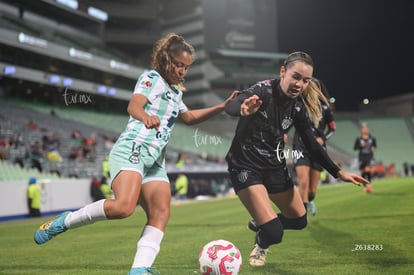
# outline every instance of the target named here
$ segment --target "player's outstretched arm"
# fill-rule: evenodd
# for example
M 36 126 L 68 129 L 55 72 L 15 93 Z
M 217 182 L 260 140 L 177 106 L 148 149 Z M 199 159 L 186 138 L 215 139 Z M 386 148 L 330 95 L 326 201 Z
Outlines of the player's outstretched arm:
M 351 182 L 354 184 L 359 186 L 369 184 L 370 182 L 364 178 L 358 175 L 344 171 L 345 170 L 340 170 L 337 175 L 340 179 L 346 182 Z
M 225 101 L 221 103 L 214 106 L 200 109 L 192 110 L 190 110 L 186 112 L 180 114 L 179 118 L 187 125 L 193 125 L 202 122 L 219 113 L 223 111 L 225 107 L 232 99 L 236 97 L 238 91 L 234 91 Z

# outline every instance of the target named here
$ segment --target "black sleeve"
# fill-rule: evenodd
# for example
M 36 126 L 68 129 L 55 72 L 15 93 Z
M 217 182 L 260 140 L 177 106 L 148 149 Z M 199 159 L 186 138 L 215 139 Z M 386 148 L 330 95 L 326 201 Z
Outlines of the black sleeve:
M 256 95 L 263 101 L 262 105 L 259 110 L 261 110 L 265 107 L 268 101 L 268 99 L 265 95 L 267 90 L 262 87 L 261 82 L 259 82 L 245 90 L 239 92 L 237 96 L 228 103 L 225 107 L 225 112 L 230 115 L 233 116 L 241 116 L 240 113 L 241 106 L 245 99 L 246 99 L 254 95 Z
M 237 96 L 228 103 L 225 107 L 225 112 L 230 115 L 233 116 L 240 116 L 240 113 L 241 105 L 244 101 L 246 99 L 253 95 L 253 94 L 247 91 L 241 91 L 243 92 L 239 92 Z
M 332 160 L 328 155 L 322 146 L 317 142 L 309 125 L 307 121 L 306 115 L 303 107 L 296 115 L 295 118 L 295 127 L 299 134 L 306 148 L 309 152 L 314 160 L 324 167 L 330 174 L 336 178 L 338 173 L 340 169 Z
M 360 148 L 360 143 L 359 138 L 356 138 L 354 145 L 354 150 L 359 150 Z
M 325 110 L 324 108 L 324 118 L 328 129 L 327 130 L 325 134 L 324 132 L 324 139 L 325 141 L 329 139 L 334 133 L 336 129 L 336 128 L 332 111 L 331 110 L 327 105 Z

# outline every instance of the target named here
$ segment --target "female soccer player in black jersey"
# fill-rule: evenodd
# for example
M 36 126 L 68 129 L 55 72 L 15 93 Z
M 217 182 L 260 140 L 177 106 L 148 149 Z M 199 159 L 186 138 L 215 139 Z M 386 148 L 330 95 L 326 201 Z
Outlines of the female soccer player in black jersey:
M 300 156 L 293 158 L 293 162 L 297 176 L 299 188 L 299 192 L 304 203 L 305 208 L 313 215 L 316 215 L 317 210 L 314 201 L 318 185 L 320 181 L 320 175 L 323 170 L 322 166 L 314 160 L 306 148 L 298 132 L 296 130 L 293 139 L 293 150 L 301 152 Z M 309 124 L 316 139 L 316 141 L 326 149 L 326 141 L 332 136 L 336 129 L 333 114 L 329 106 L 329 103 L 327 99 L 328 95 L 327 91 L 324 85 L 321 81 L 314 78 L 309 84 L 307 92 L 320 94 L 323 93 L 321 97 L 321 116 L 316 125 L 308 115 Z
M 359 162 L 359 168 L 361 172 L 361 176 L 370 181 L 374 170 L 373 168 L 375 164 L 374 153 L 377 147 L 377 143 L 375 137 L 371 135 L 369 127 L 366 123 L 362 123 L 360 128 L 361 134 L 360 136 L 356 138 L 354 145 L 354 150 L 359 150 L 358 158 Z M 369 193 L 373 190 L 371 184 L 367 184 L 363 192 Z
M 321 146 L 316 142 L 306 116 L 307 111 L 315 122 L 320 115 L 320 102 L 318 97 L 300 97 L 312 79 L 313 69 L 313 60 L 308 54 L 301 52 L 296 52 L 289 55 L 280 69 L 280 79 L 267 80 L 259 82 L 246 90 L 240 92 L 237 97 L 230 101 L 225 108 L 226 112 L 231 115 L 240 117 L 232 144 L 226 157 L 232 185 L 241 201 L 255 221 L 256 238 L 254 247 L 249 259 L 250 266 L 264 266 L 269 246 L 281 242 L 284 229 L 303 229 L 307 224 L 306 211 L 299 193 L 294 186 L 286 165 L 286 156 L 283 152 L 284 147 L 283 134 L 294 125 L 313 158 L 334 176 L 357 185 L 369 183 L 365 179 L 357 175 L 343 171 L 332 161 Z M 276 214 L 270 202 L 274 202 L 281 212 Z

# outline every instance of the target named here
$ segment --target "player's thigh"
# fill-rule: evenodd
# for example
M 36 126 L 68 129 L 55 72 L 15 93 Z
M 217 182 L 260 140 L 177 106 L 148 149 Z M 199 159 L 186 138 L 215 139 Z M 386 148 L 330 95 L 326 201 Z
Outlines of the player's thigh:
M 274 202 L 285 217 L 290 218 L 296 218 L 301 217 L 307 213 L 304 207 L 303 202 L 300 195 L 298 189 L 293 187 L 285 191 L 278 193 L 270 194 L 270 199 Z
M 243 189 L 238 192 L 238 196 L 241 201 L 250 214 L 256 222 L 256 223 L 261 224 L 265 223 L 273 219 L 277 216 L 270 202 L 268 193 L 264 185 L 260 184 L 256 184 Z
M 135 205 L 137 202 L 139 197 L 142 179 L 141 174 L 135 171 L 122 170 L 124 171 L 120 171 L 113 181 L 111 185 L 115 200 L 122 201 L 132 201 Z

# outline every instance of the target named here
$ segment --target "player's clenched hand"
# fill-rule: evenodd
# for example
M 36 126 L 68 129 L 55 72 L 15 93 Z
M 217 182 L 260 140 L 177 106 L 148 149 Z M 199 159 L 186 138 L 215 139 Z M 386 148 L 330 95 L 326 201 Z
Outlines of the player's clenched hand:
M 160 126 L 160 121 L 158 117 L 159 116 L 153 115 L 149 116 L 147 116 L 142 119 L 142 121 L 147 129 L 154 129 L 158 130 L 159 124 Z
M 247 116 L 255 113 L 260 107 L 263 102 L 257 95 L 254 95 L 250 97 L 244 100 L 244 101 L 241 105 L 240 114 L 243 116 Z
M 369 184 L 369 181 L 362 177 L 358 175 L 351 173 L 346 172 L 342 170 L 341 169 L 338 173 L 338 177 L 342 180 L 346 182 L 351 182 L 354 184 L 359 186 Z

